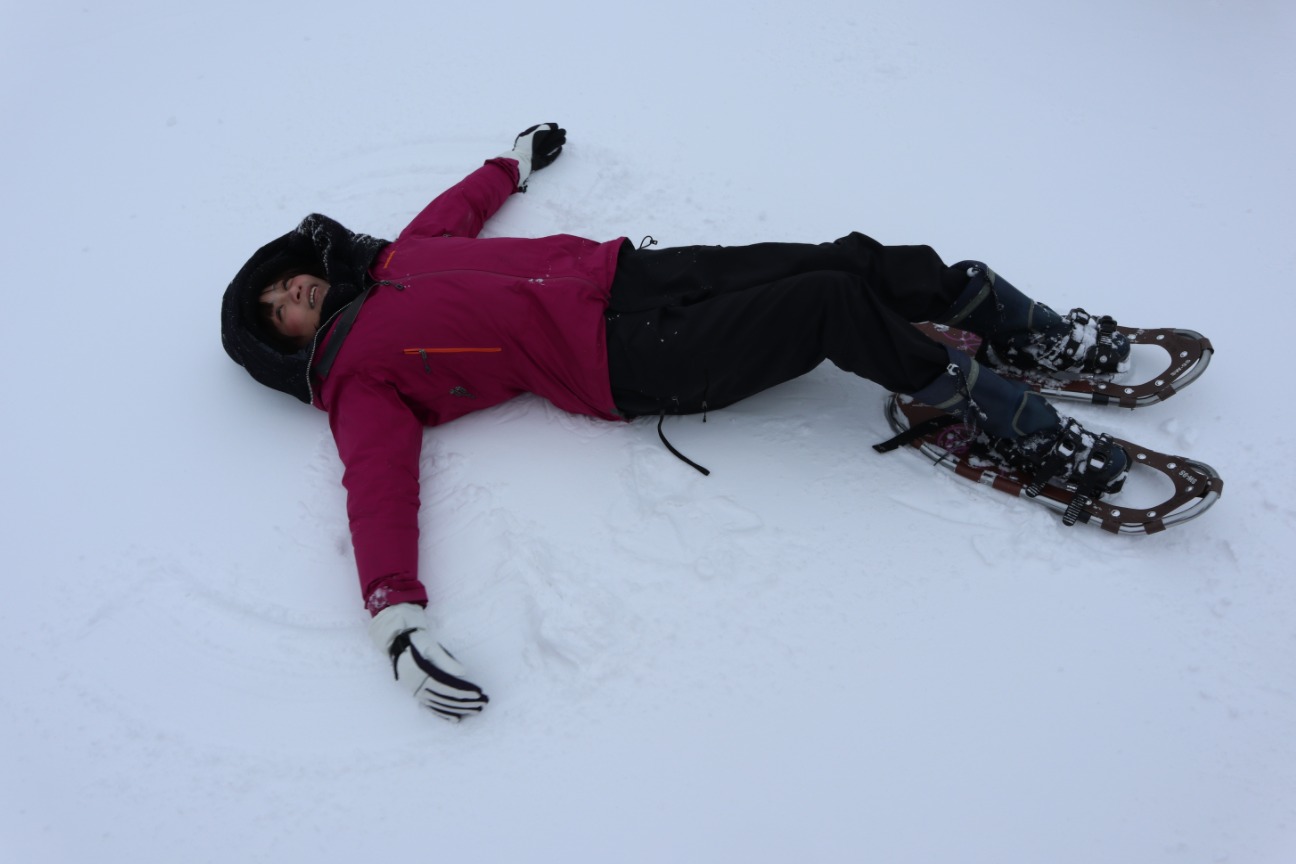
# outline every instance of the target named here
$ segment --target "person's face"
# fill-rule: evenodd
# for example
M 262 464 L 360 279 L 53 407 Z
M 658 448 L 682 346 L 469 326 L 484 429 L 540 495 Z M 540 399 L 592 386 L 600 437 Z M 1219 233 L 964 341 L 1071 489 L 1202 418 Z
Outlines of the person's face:
M 279 333 L 301 346 L 307 344 L 320 326 L 320 311 L 326 294 L 330 286 L 326 281 L 309 274 L 302 274 L 274 282 L 259 295 L 262 302 L 270 304 L 272 324 Z

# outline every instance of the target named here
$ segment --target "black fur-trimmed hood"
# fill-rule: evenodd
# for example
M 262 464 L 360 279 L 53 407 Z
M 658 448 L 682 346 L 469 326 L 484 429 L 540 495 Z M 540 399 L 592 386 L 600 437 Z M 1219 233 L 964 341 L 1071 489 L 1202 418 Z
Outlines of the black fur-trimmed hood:
M 292 267 L 301 266 L 318 271 L 330 285 L 321 314 L 321 321 L 327 321 L 348 303 L 357 298 L 369 282 L 368 270 L 378 253 L 389 241 L 354 233 L 328 217 L 311 213 L 292 231 L 262 246 L 243 266 L 228 287 L 222 301 L 221 330 L 222 343 L 229 356 L 260 383 L 310 403 L 309 368 L 314 349 L 314 343 L 294 353 L 284 353 L 261 338 L 258 322 L 258 298 L 272 279 Z

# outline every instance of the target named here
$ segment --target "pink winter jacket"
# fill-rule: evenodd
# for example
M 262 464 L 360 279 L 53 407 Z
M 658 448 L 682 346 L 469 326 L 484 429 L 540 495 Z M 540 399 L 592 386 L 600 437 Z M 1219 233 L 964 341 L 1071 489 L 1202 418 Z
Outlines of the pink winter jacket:
M 363 595 L 371 614 L 396 603 L 428 601 L 418 573 L 419 460 L 423 427 L 441 424 L 524 393 L 538 394 L 564 410 L 611 420 L 618 419 L 609 386 L 604 314 L 622 240 L 600 243 L 566 234 L 536 239 L 476 238 L 485 223 L 515 190 L 518 178 L 516 161 L 493 159 L 432 201 L 377 258 L 370 272 L 380 283 L 371 290 L 326 379 L 314 378 L 314 405 L 326 411 L 342 462 L 350 526 Z

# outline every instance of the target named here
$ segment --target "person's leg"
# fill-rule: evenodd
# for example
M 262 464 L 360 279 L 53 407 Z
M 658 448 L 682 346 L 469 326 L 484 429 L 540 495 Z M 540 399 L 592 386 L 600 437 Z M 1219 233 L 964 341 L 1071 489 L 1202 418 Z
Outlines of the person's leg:
M 688 304 L 806 273 L 834 271 L 858 276 L 864 289 L 907 321 L 931 321 L 968 330 L 986 339 L 980 358 L 990 365 L 1086 374 L 1105 374 L 1127 370 L 1130 345 L 1110 317 L 1091 316 L 1081 308 L 1062 315 L 1028 297 L 980 261 L 964 261 L 948 267 L 929 246 L 886 246 L 861 233 L 853 233 L 828 244 L 767 243 L 734 247 L 701 246 L 625 251 L 620 258 L 611 296 L 611 307 L 620 311 L 641 311 L 667 305 Z
M 805 273 L 760 286 L 692 298 L 691 302 L 637 311 L 607 311 L 610 380 L 615 404 L 628 416 L 695 413 L 718 409 L 809 372 L 827 358 L 844 370 L 957 415 L 986 430 L 1000 449 L 1022 464 L 1048 467 L 1051 476 L 1088 472 L 1089 480 L 1114 492 L 1122 482 L 1129 460 L 1122 450 L 1099 466 L 1089 456 L 1097 437 L 1059 416 L 1047 401 L 1020 382 L 1006 379 L 961 353 L 935 343 L 863 287 L 858 277 L 839 271 Z
M 620 256 L 609 305 L 617 312 L 639 312 L 667 306 L 687 305 L 727 294 L 762 287 L 779 280 L 812 273 L 838 272 L 858 277 L 860 287 L 907 321 L 927 321 L 946 311 L 964 289 L 968 281 L 965 269 L 949 268 L 929 246 L 886 246 L 864 235 L 857 233 L 824 244 L 766 243 L 744 246 L 695 246 L 659 249 L 626 249 Z
M 899 392 L 914 393 L 940 376 L 949 362 L 947 352 L 864 288 L 860 278 L 841 271 L 810 272 L 740 289 L 689 296 L 691 301 L 637 311 L 607 311 L 611 381 L 618 406 L 628 414 L 691 413 L 720 408 L 809 372 L 827 358 L 843 369 Z
M 608 315 L 609 352 L 614 397 L 626 414 L 687 413 L 719 408 L 806 373 L 828 358 L 845 370 L 907 395 L 922 392 L 919 400 L 959 414 L 970 405 L 982 407 L 980 421 L 996 435 L 1011 438 L 1058 426 L 1058 415 L 1047 402 L 1017 382 L 1009 382 L 967 357 L 939 346 L 911 324 L 910 317 L 925 321 L 932 309 L 949 310 L 953 299 L 967 292 L 966 268 L 947 268 L 929 246 L 886 247 L 858 233 L 832 243 L 819 245 L 771 243 L 742 247 L 688 247 L 659 250 L 626 250 L 620 259 Z

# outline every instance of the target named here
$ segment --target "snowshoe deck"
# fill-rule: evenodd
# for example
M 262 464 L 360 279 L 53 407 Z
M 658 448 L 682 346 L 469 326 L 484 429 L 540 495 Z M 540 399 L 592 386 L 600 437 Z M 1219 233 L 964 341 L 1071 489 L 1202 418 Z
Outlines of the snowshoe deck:
M 1028 494 L 1032 479 L 1012 468 L 978 454 L 972 444 L 975 431 L 958 422 L 916 436 L 909 443 L 937 465 L 949 469 L 962 478 L 988 485 L 1002 492 L 1032 500 L 1062 514 L 1064 524 L 1089 523 L 1111 533 L 1154 534 L 1199 516 L 1213 505 L 1222 492 L 1223 481 L 1218 472 L 1205 463 L 1157 452 L 1122 439 L 1115 439 L 1131 456 L 1131 466 L 1125 489 L 1114 497 L 1097 499 L 1078 494 L 1075 488 L 1053 481 L 1043 486 L 1035 497 Z M 893 394 L 886 405 L 889 423 L 898 436 L 914 429 L 917 434 L 925 421 L 949 416 L 938 410 L 912 402 L 908 397 Z M 1173 491 L 1166 495 L 1167 480 Z
M 1193 382 L 1205 371 L 1213 354 L 1213 347 L 1206 337 L 1195 331 L 1175 328 L 1145 329 L 1118 326 L 1117 330 L 1125 335 L 1130 342 L 1134 368 L 1129 372 L 1114 376 L 1057 376 L 1000 366 L 993 367 L 999 374 L 1021 380 L 1044 395 L 1052 398 L 1131 408 L 1139 407 L 1165 400 Z M 927 322 L 916 325 L 935 340 L 973 355 L 977 354 L 981 343 L 979 336 L 947 326 Z M 1165 350 L 1166 358 L 1160 364 L 1138 352 L 1138 346 L 1152 346 Z

